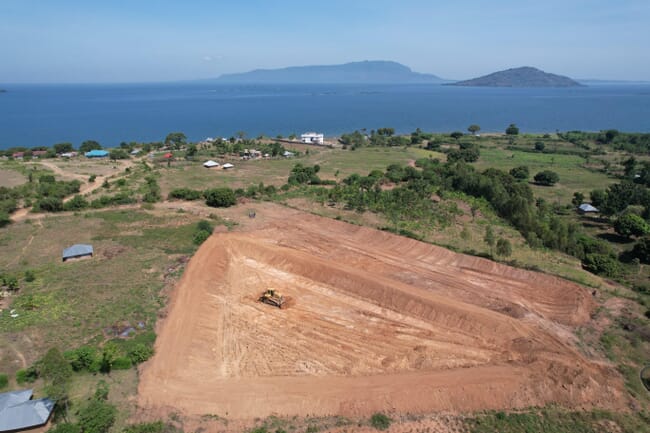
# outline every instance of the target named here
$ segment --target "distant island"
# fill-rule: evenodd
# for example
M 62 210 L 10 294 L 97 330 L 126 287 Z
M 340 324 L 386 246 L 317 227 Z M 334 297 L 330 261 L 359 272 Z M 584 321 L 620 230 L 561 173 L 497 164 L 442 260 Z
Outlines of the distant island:
M 532 87 L 578 87 L 583 85 L 568 77 L 545 72 L 533 67 L 519 67 L 497 72 L 473 79 L 447 84 L 455 86 L 490 87 L 515 87 L 519 88 Z
M 304 84 L 329 83 L 349 83 L 353 84 L 362 83 L 384 83 L 388 84 L 407 83 L 440 83 L 445 81 L 434 75 L 414 72 L 408 67 L 394 61 L 362 61 L 336 65 L 296 66 L 279 69 L 260 69 L 243 73 L 225 74 L 219 77 L 217 81 L 227 83 L 246 83 L 277 84 L 281 83 Z
M 5 93 L 8 91 L 5 89 L 0 89 L 0 93 Z

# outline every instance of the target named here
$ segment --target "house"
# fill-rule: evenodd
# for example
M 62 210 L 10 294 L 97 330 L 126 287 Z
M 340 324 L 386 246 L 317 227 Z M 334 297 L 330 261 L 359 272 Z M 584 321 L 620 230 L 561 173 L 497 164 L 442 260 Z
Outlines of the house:
M 35 400 L 31 400 L 33 394 L 32 390 L 21 390 L 19 391 L 13 391 L 0 394 L 0 432 L 5 432 L 29 429 L 45 425 L 48 421 L 54 408 L 55 402 L 47 398 Z
M 230 163 L 227 163 L 223 164 L 222 168 L 225 169 L 229 169 L 234 167 L 234 165 Z
M 36 158 L 43 157 L 47 154 L 47 151 L 45 150 L 36 150 L 32 151 L 32 157 Z
M 583 214 L 588 213 L 598 213 L 599 211 L 598 209 L 590 204 L 587 203 L 583 203 L 578 207 L 578 211 Z
M 134 149 L 129 153 L 134 156 L 139 154 L 141 151 L 141 149 Z
M 211 160 L 209 160 L 205 162 L 204 161 L 203 166 L 206 168 L 212 168 L 219 167 L 220 164 L 218 162 Z
M 77 156 L 77 152 L 73 152 L 75 151 L 71 152 L 67 152 L 60 154 L 60 157 L 67 158 L 72 158 Z
M 15 159 L 21 159 L 23 158 L 25 153 L 23 152 L 16 152 L 12 154 L 12 157 Z
M 62 257 L 63 262 L 73 259 L 79 259 L 84 258 L 93 257 L 94 251 L 92 245 L 82 244 L 76 244 L 72 246 L 63 250 Z
M 295 154 L 292 152 L 284 150 L 286 151 L 283 154 L 283 156 L 289 158 L 294 156 Z
M 317 144 L 322 145 L 324 142 L 324 134 L 320 133 L 312 132 L 307 132 L 303 134 L 301 134 L 301 141 L 302 143 L 311 144 Z
M 173 158 L 173 154 L 169 152 L 163 155 L 163 158 L 167 159 L 171 159 Z
M 101 158 L 108 157 L 109 153 L 108 151 L 95 149 L 85 153 L 85 157 L 90 158 Z

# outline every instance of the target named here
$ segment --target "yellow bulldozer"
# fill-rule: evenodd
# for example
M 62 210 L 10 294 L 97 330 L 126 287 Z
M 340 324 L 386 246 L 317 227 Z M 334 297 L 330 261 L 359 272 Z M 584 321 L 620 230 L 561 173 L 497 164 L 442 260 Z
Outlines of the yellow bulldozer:
M 285 302 L 284 296 L 274 289 L 268 289 L 260 296 L 259 301 L 282 309 L 282 307 Z

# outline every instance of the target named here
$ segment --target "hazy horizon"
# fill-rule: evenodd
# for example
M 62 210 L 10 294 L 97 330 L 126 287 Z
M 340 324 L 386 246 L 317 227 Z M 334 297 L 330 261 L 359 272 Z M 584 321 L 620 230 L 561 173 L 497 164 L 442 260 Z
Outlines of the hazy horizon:
M 145 0 L 134 2 L 119 0 L 108 3 L 87 2 L 79 0 L 3 0 L 0 4 L 0 53 L 4 61 L 0 67 L 0 82 L 15 84 L 40 83 L 128 83 L 196 80 L 216 78 L 223 74 L 308 65 L 331 65 L 366 60 L 390 60 L 406 65 L 416 72 L 433 74 L 445 79 L 463 80 L 514 67 L 531 66 L 553 73 L 579 79 L 650 81 L 650 56 L 646 54 L 650 31 L 646 25 L 650 17 L 650 1 L 630 0 L 615 3 L 605 0 L 550 0 L 542 4 L 508 0 L 497 0 L 486 5 L 478 0 L 461 0 L 452 4 L 435 5 L 423 0 L 406 0 L 398 4 L 386 0 L 345 2 L 340 0 L 316 4 L 287 0 L 270 3 L 256 0 L 227 4 L 198 0 L 186 4 L 170 1 Z

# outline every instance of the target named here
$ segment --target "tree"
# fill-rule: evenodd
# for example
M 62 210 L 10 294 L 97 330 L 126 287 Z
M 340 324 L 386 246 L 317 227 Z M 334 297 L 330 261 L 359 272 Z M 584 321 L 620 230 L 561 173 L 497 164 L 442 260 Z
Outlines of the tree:
M 85 153 L 94 150 L 98 150 L 102 149 L 102 146 L 97 141 L 93 140 L 87 140 L 83 142 L 79 148 L 79 152 Z
M 635 236 L 638 237 L 643 236 L 650 233 L 650 225 L 641 217 L 632 213 L 626 213 L 617 219 L 614 224 L 614 229 L 619 235 L 627 237 Z
M 514 124 L 510 124 L 506 130 L 505 131 L 506 135 L 518 135 L 519 133 L 519 128 Z
M 529 170 L 527 166 L 519 166 L 511 169 L 509 173 L 515 178 L 520 180 L 524 180 L 528 179 L 529 175 Z
M 56 154 L 60 154 L 70 152 L 74 151 L 73 150 L 73 145 L 70 143 L 66 142 L 64 143 L 58 143 L 53 146 L 53 148 Z
M 190 144 L 187 149 L 186 153 L 186 157 L 189 159 L 191 159 L 195 156 L 197 152 L 197 148 L 195 144 Z
M 547 170 L 538 173 L 534 176 L 534 180 L 537 184 L 547 186 L 551 186 L 559 181 L 559 176 L 555 172 Z
M 583 193 L 579 192 L 574 192 L 572 202 L 572 204 L 576 207 L 580 206 L 584 201 L 585 198 Z
M 480 126 L 476 124 L 471 124 L 467 129 L 471 134 L 476 135 L 477 132 L 481 130 Z
M 463 133 L 459 131 L 455 131 L 450 134 L 451 137 L 457 140 L 463 136 Z
M 395 129 L 386 127 L 387 128 L 378 128 L 377 130 L 377 134 L 381 136 L 387 136 L 389 137 L 395 134 Z
M 541 141 L 536 141 L 534 145 L 534 149 L 539 152 L 542 152 L 545 148 L 545 143 Z
M 129 159 L 129 155 L 128 154 L 124 149 L 112 149 L 109 154 L 109 158 L 112 160 Z
M 509 240 L 504 238 L 499 238 L 496 244 L 496 251 L 497 255 L 501 256 L 506 257 L 510 256 L 512 253 L 512 248 L 511 244 Z
M 69 403 L 68 391 L 69 385 L 69 381 L 72 375 L 72 369 L 69 363 L 64 357 L 59 350 L 55 348 L 51 348 L 39 362 L 40 375 L 46 382 L 46 388 L 48 395 L 57 405 L 57 409 L 64 419 L 66 419 Z
M 172 145 L 175 149 L 179 149 L 185 145 L 187 139 L 184 133 L 180 132 L 170 132 L 166 137 L 164 143 L 167 145 Z
M 590 199 L 593 206 L 598 207 L 603 206 L 601 205 L 605 202 L 607 198 L 607 194 L 604 190 L 596 189 L 597 190 L 592 190 L 590 193 Z
M 204 191 L 204 196 L 206 200 L 206 205 L 213 207 L 229 207 L 236 204 L 236 197 L 233 190 L 229 188 L 215 188 Z
M 632 156 L 623 162 L 624 172 L 624 176 L 628 178 L 632 177 L 635 173 L 636 163 L 636 159 Z
M 107 433 L 112 425 L 114 424 L 117 411 L 114 406 L 102 400 L 93 398 L 88 404 L 79 411 L 79 423 L 84 433 Z
M 640 239 L 639 239 L 632 250 L 632 255 L 640 260 L 641 263 L 650 264 L 650 237 L 645 237 Z

